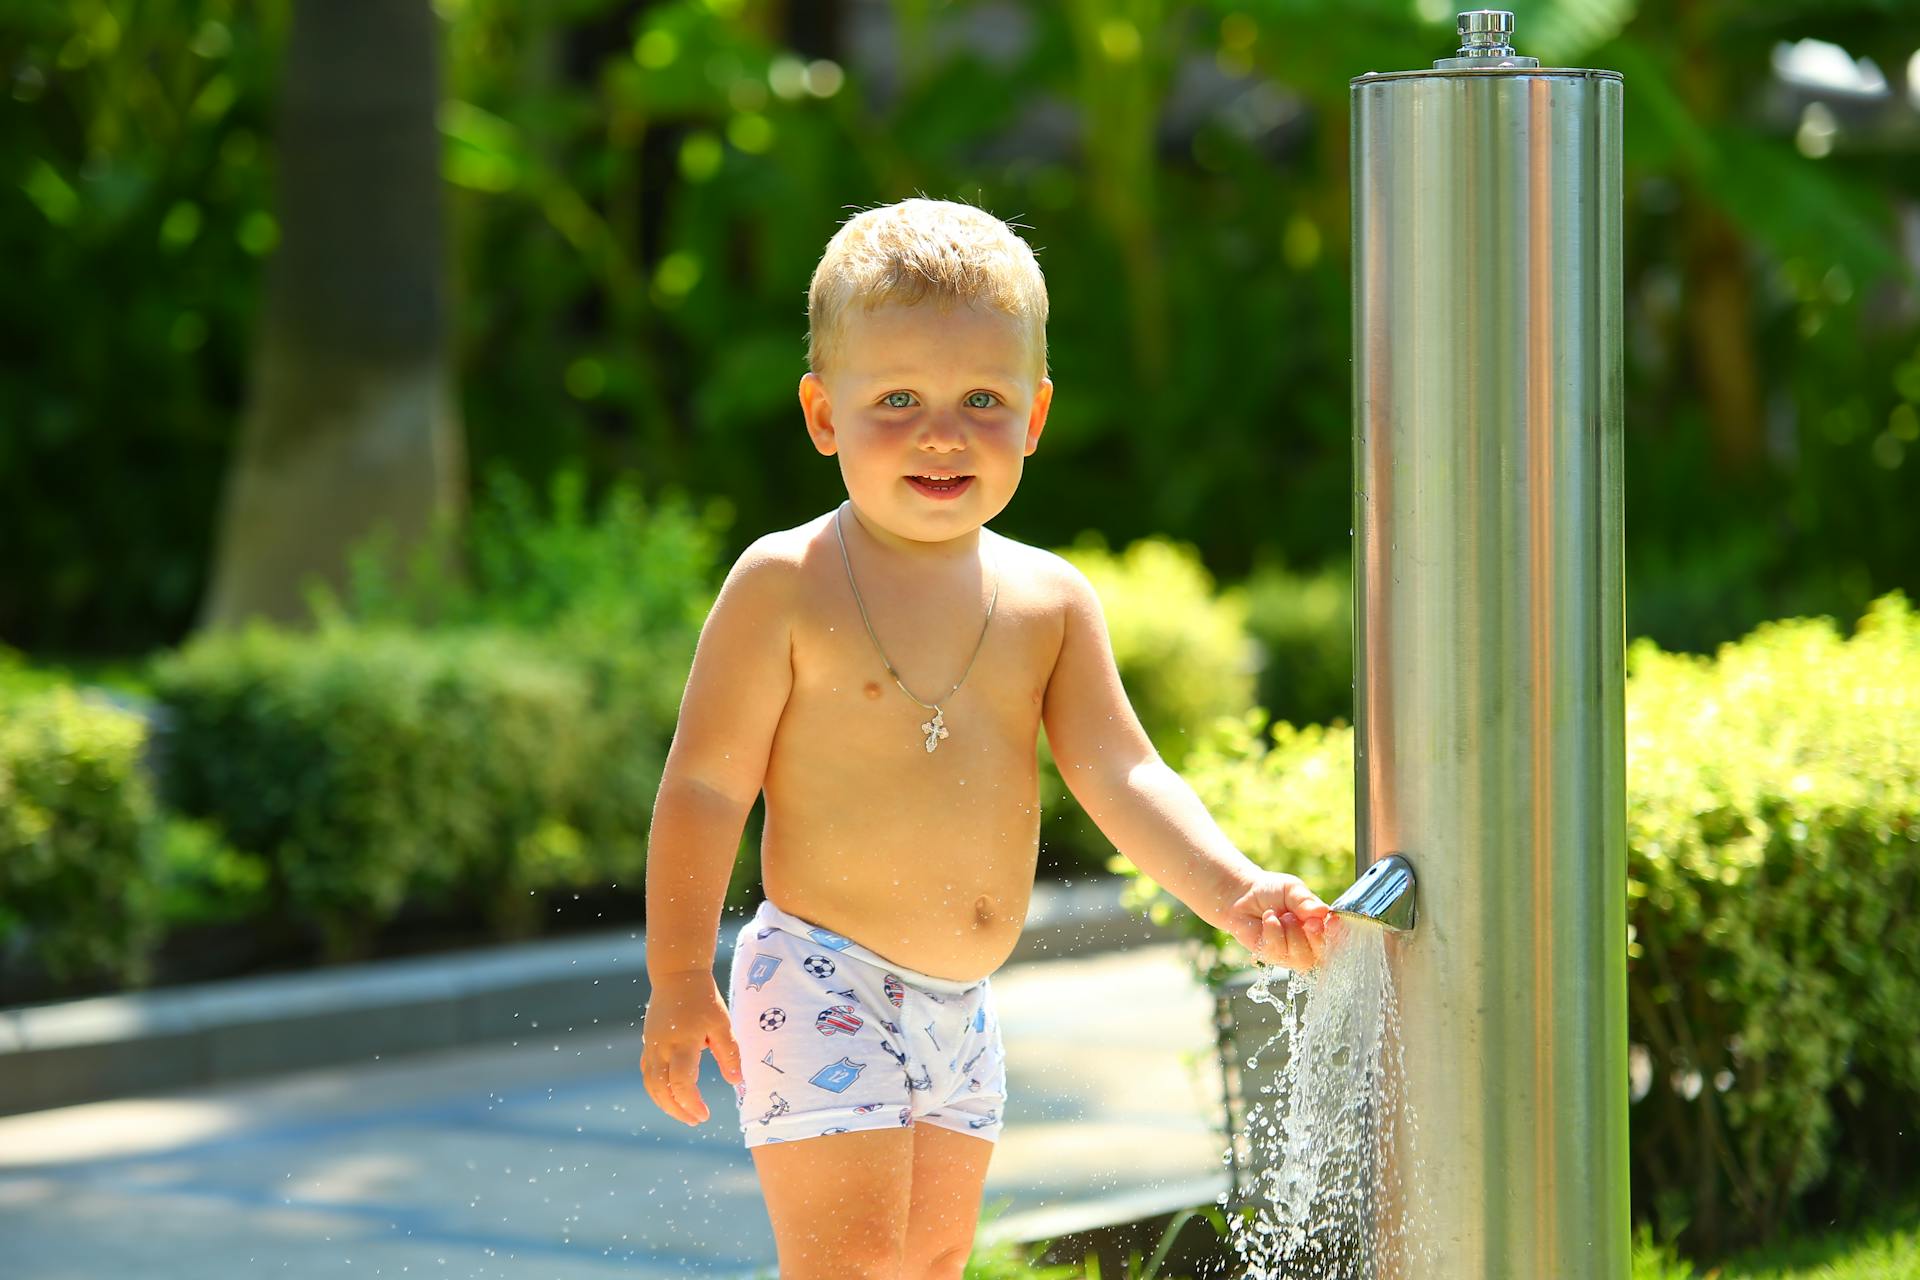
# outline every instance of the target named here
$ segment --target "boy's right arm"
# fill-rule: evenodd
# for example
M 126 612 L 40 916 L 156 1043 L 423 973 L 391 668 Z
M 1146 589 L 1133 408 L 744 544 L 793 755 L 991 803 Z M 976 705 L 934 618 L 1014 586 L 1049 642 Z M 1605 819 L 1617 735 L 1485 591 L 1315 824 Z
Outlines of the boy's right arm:
M 798 565 L 769 535 L 750 546 L 730 570 L 702 629 L 653 811 L 646 864 L 646 960 L 652 991 L 643 1025 L 642 1076 L 650 1096 L 672 1117 L 696 1125 L 708 1117 L 697 1090 L 700 1052 L 710 1048 L 726 1079 L 740 1082 L 739 1057 L 712 971 L 721 908 L 746 817 L 762 787 L 773 737 L 791 688 L 790 634 Z

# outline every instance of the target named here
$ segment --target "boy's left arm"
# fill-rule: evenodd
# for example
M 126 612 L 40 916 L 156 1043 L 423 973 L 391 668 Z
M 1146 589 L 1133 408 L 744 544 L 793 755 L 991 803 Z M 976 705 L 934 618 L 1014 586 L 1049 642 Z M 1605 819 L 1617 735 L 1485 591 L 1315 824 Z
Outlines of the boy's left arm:
M 1052 752 L 1071 793 L 1123 855 L 1202 918 L 1232 936 L 1260 960 L 1298 970 L 1318 965 L 1332 929 L 1328 909 L 1296 875 L 1266 871 L 1253 864 L 1227 838 L 1188 784 L 1160 758 L 1131 707 L 1118 674 L 1099 598 L 1084 574 L 1063 559 L 1055 559 L 1065 621 L 1061 647 L 1045 693 L 1043 720 Z

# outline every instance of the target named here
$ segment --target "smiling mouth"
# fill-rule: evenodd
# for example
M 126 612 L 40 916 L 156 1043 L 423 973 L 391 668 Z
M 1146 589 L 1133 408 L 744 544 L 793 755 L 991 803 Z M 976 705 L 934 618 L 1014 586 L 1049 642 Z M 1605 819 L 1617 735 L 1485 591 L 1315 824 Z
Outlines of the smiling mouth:
M 910 475 L 904 478 L 918 490 L 930 496 L 953 496 L 967 488 L 973 479 L 973 475 L 933 476 Z

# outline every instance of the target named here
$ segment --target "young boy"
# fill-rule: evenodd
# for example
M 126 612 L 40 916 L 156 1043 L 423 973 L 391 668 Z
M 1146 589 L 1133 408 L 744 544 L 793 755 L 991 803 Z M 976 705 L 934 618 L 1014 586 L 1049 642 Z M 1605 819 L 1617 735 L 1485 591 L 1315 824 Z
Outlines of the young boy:
M 731 1084 L 775 1232 L 782 1280 L 960 1277 L 973 1242 L 985 1174 L 1009 1099 L 989 976 L 1010 956 L 1026 916 L 1038 856 L 1037 731 L 1042 723 L 1065 781 L 1104 833 L 1147 875 L 1264 960 L 1298 970 L 1316 965 L 1336 925 L 1298 877 L 1261 871 L 1237 851 L 1143 733 L 1117 676 L 1100 604 L 1087 579 L 1062 558 L 984 529 L 1009 503 L 1041 436 L 1054 390 L 1045 363 L 1046 288 L 1030 248 L 1000 220 L 967 205 L 916 198 L 856 215 L 832 238 L 810 284 L 810 367 L 798 389 L 807 431 L 820 454 L 837 457 L 848 499 L 833 511 L 754 542 L 732 567 L 702 631 L 654 810 L 647 869 L 648 1001 L 640 1064 L 647 1093 L 670 1116 L 696 1126 L 709 1115 L 696 1087 L 703 1048 Z M 768 899 L 739 933 L 724 1003 L 712 973 L 721 902 L 746 814 L 765 790 L 762 876 Z

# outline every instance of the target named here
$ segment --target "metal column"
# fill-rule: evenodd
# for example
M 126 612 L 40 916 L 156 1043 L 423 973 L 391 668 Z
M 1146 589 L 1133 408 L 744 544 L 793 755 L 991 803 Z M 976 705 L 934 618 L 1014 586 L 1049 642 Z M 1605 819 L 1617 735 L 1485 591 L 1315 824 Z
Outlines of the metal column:
M 1421 1280 L 1625 1280 L 1628 1263 L 1622 408 L 1621 79 L 1616 72 L 1542 67 L 1508 48 L 1511 15 L 1481 10 L 1461 15 L 1462 51 L 1428 70 L 1364 75 L 1352 81 L 1357 872 L 1390 853 L 1405 853 L 1419 878 L 1420 925 L 1390 939 L 1420 1167 L 1398 1171 L 1423 1202 L 1379 1207 L 1421 1235 Z

